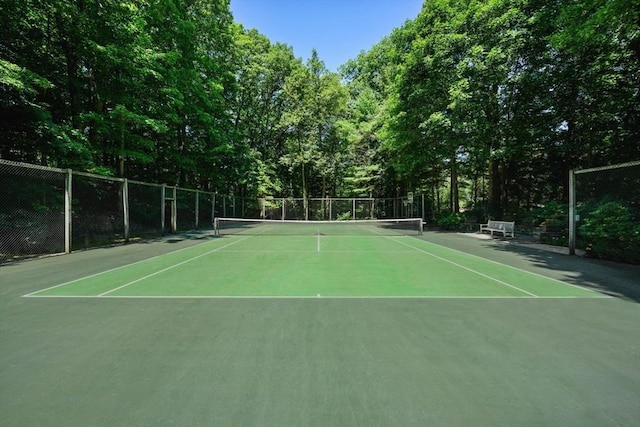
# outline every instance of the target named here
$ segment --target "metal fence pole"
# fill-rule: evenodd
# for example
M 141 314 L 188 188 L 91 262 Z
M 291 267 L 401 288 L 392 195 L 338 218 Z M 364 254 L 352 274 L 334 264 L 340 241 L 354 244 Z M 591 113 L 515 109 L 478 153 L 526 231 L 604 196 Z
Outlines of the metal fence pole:
M 213 224 L 215 220 L 215 211 L 216 195 L 218 194 L 214 193 L 212 195 L 211 214 L 211 224 Z
M 198 229 L 199 223 L 199 191 L 196 191 L 195 204 L 195 228 Z
M 171 231 L 172 233 L 176 233 L 178 228 L 177 225 L 177 189 L 174 185 L 174 187 L 172 187 L 173 191 L 173 196 L 171 202 Z
M 162 184 L 161 199 L 161 208 L 160 213 L 161 211 L 160 226 L 161 234 L 164 235 L 165 222 L 166 220 L 165 216 L 166 194 L 166 184 Z
M 64 233 L 65 235 L 65 253 L 70 253 L 72 248 L 72 173 L 73 175 L 72 169 L 67 169 L 65 183 L 64 205 L 65 217 L 64 227 L 65 229 Z
M 128 181 L 125 177 L 122 183 L 122 193 L 123 211 L 124 233 L 124 238 L 125 242 L 129 242 L 130 232 L 129 204 L 128 185 Z
M 569 172 L 569 242 L 568 240 L 569 248 L 569 255 L 575 255 L 576 238 L 575 227 L 575 205 L 576 201 L 575 186 L 575 174 L 572 168 Z

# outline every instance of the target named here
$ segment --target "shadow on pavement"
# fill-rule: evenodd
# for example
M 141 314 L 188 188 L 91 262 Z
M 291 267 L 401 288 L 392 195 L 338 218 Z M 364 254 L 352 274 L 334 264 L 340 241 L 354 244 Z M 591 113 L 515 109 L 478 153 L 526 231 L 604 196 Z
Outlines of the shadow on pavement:
M 568 249 L 554 246 L 537 244 L 530 241 L 525 238 L 505 239 L 496 237 L 492 238 L 476 233 L 453 233 L 433 232 L 424 238 L 439 244 L 519 268 L 546 276 L 612 296 L 640 302 L 640 266 L 626 264 L 608 261 L 568 255 Z

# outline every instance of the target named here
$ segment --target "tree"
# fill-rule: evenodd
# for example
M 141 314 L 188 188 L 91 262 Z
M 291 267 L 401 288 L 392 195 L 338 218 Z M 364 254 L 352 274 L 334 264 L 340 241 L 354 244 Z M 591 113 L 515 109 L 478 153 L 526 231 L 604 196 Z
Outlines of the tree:
M 334 170 L 335 158 L 339 151 L 336 147 L 337 140 L 333 136 L 332 129 L 345 104 L 346 94 L 336 74 L 328 72 L 314 49 L 310 58 L 304 67 L 295 68 L 285 82 L 284 91 L 287 98 L 287 109 L 283 115 L 282 124 L 287 128 L 287 153 L 280 160 L 293 173 L 297 172 L 301 183 L 300 188 L 303 198 L 307 201 L 309 192 L 309 178 L 315 173 L 319 175 L 322 181 L 321 193 L 325 195 L 328 178 Z
M 235 48 L 235 58 L 237 70 L 237 90 L 233 105 L 233 118 L 235 131 L 239 138 L 238 143 L 244 146 L 249 154 L 243 167 L 245 172 L 241 180 L 242 192 L 262 197 L 282 193 L 285 171 L 279 160 L 285 153 L 285 142 L 286 130 L 280 119 L 286 108 L 287 102 L 284 92 L 284 84 L 293 69 L 300 66 L 299 61 L 295 59 L 292 48 L 279 43 L 271 44 L 269 40 L 255 30 L 248 30 L 236 25 Z

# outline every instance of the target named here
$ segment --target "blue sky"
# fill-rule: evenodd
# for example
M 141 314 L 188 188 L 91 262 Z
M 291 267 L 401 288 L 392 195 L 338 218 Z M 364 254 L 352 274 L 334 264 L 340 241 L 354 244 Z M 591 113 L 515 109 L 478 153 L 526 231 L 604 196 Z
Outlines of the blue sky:
M 424 0 L 231 0 L 231 10 L 235 21 L 241 23 L 247 28 L 254 28 L 274 42 L 281 42 L 293 47 L 295 55 L 306 60 L 310 55 L 313 48 L 317 50 L 320 58 L 329 70 L 336 71 L 339 66 L 356 57 L 362 50 L 367 51 L 395 28 L 400 26 L 408 19 L 414 19 L 419 13 Z

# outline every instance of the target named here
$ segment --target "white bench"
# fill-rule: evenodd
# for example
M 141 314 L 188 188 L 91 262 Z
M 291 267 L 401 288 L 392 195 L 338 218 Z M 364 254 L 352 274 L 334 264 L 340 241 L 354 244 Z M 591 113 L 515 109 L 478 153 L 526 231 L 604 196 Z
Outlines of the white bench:
M 515 222 L 498 221 L 491 220 L 486 224 L 480 224 L 480 232 L 489 231 L 492 237 L 494 232 L 501 233 L 505 237 L 514 237 Z

